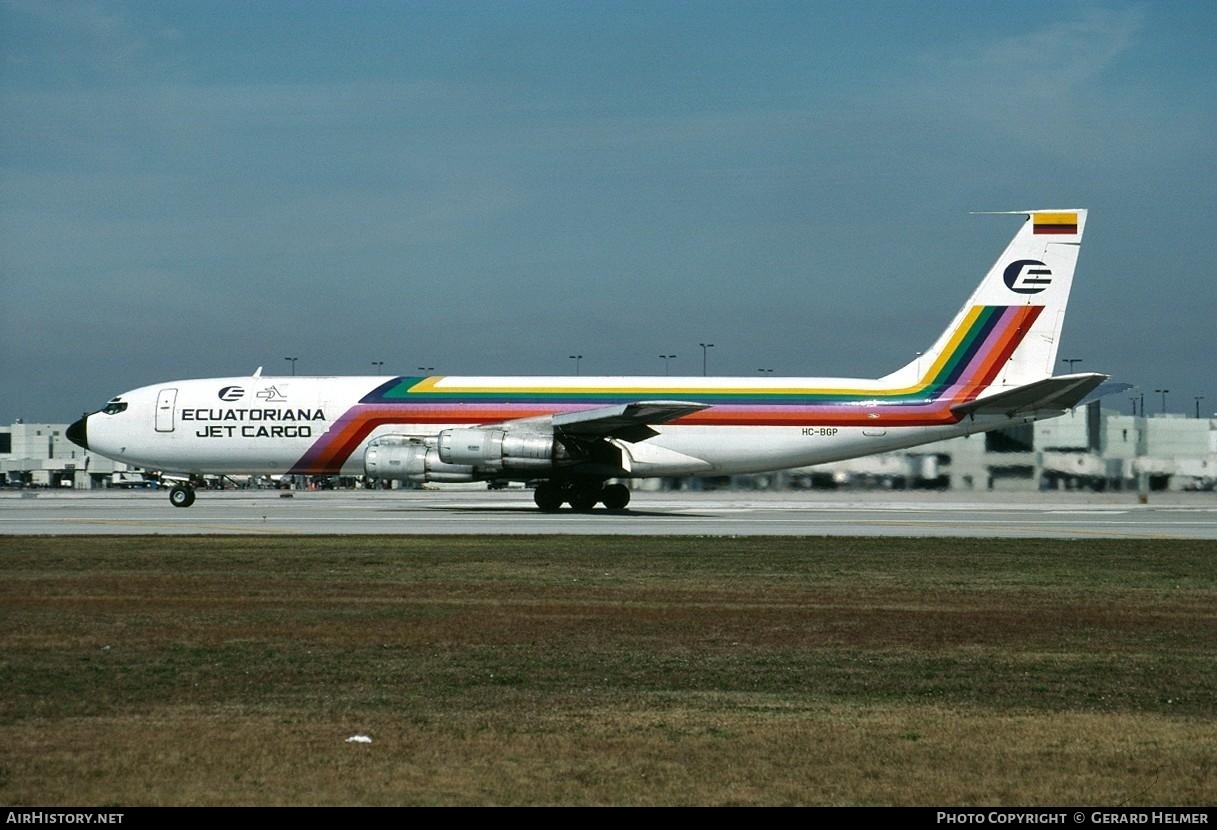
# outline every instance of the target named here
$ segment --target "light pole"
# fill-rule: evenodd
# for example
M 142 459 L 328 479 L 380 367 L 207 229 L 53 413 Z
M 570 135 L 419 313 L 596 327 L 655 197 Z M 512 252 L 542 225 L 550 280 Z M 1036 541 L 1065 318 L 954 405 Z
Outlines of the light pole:
M 295 364 L 299 357 L 293 356 L 284 357 L 284 359 L 290 363 L 291 369 L 291 376 L 295 376 Z
M 1203 396 L 1194 396 L 1195 406 L 1195 415 L 1196 419 L 1200 419 L 1200 402 L 1206 398 Z
M 1166 412 L 1166 394 L 1171 390 L 1167 389 L 1155 389 L 1154 392 L 1162 394 L 1162 411 L 1163 416 Z
M 657 356 L 664 360 L 665 366 L 665 375 L 670 375 L 669 361 L 677 357 L 677 355 L 673 354 L 661 354 Z
M 1061 363 L 1062 362 L 1068 364 L 1069 372 L 1072 373 L 1074 364 L 1084 361 L 1081 360 L 1083 359 L 1073 358 L 1071 359 L 1062 359 Z
M 1131 397 L 1129 398 L 1131 405 L 1131 415 L 1136 418 L 1137 410 L 1137 397 Z
M 582 354 L 577 354 L 575 355 L 569 355 L 569 359 L 575 360 L 576 364 L 576 375 L 578 376 L 580 373 L 580 363 L 583 356 Z
M 713 348 L 715 344 L 711 343 L 699 343 L 699 345 L 703 351 L 703 376 L 707 376 L 707 353 L 709 348 Z
M 384 361 L 371 361 L 372 365 L 376 368 L 378 374 L 383 373 L 383 369 Z
M 758 368 L 757 371 L 762 374 L 769 373 L 773 373 L 774 370 L 771 368 Z

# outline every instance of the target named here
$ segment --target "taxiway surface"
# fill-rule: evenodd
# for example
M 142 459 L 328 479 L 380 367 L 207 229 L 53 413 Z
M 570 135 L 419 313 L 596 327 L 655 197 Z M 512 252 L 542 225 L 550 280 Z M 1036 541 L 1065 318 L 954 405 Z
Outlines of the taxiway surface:
M 1031 493 L 1024 494 L 896 493 L 825 494 L 818 492 L 636 492 L 629 510 L 619 514 L 605 511 L 542 513 L 533 506 L 530 492 L 514 490 L 497 492 L 359 491 L 345 492 L 201 491 L 195 506 L 182 510 L 169 505 L 165 492 L 11 492 L 0 495 L 0 534 L 490 534 L 787 535 L 1217 539 L 1217 498 L 1211 493 L 1154 495 L 1147 506 L 1137 503 L 1135 494 Z

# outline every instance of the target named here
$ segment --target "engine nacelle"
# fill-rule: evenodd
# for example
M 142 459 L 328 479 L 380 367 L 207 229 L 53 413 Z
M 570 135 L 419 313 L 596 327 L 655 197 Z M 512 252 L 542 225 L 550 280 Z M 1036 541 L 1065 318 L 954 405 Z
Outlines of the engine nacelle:
M 409 436 L 388 435 L 377 438 L 370 442 L 365 452 L 364 460 L 365 474 L 372 478 L 409 481 L 417 483 L 430 482 L 470 482 L 478 479 L 472 466 L 444 463 L 435 446 L 429 446 L 420 439 Z
M 471 465 L 481 472 L 546 471 L 552 469 L 556 464 L 569 458 L 566 448 L 554 438 L 553 432 L 508 431 L 500 429 L 479 429 L 455 428 L 441 431 L 438 437 L 438 452 L 440 460 L 449 465 Z

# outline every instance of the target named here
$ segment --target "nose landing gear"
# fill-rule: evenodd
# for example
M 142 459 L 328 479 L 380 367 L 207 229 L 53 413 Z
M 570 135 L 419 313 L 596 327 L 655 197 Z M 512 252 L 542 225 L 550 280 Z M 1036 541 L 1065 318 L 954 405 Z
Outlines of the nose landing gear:
M 174 507 L 183 508 L 189 507 L 195 502 L 196 496 L 195 490 L 192 486 L 185 484 L 178 484 L 171 488 L 169 495 L 170 502 Z

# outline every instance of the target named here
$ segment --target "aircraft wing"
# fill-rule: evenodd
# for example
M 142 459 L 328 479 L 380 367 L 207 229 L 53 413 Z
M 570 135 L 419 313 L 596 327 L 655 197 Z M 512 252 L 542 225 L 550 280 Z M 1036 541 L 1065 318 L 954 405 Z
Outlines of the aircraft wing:
M 578 438 L 616 438 L 631 442 L 641 441 L 659 434 L 649 425 L 666 423 L 686 415 L 708 408 L 708 404 L 679 401 L 641 401 L 631 403 L 575 412 L 552 415 L 552 425 L 556 434 Z
M 1092 399 L 1091 393 L 1108 379 L 1107 375 L 1095 373 L 1084 373 L 1051 377 L 952 407 L 952 411 L 960 415 L 993 414 L 1011 415 L 1042 410 L 1062 410 L 1069 409 Z

